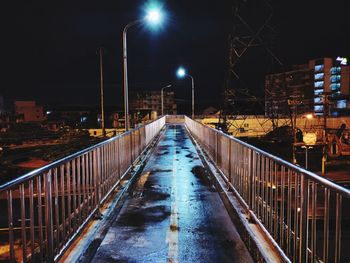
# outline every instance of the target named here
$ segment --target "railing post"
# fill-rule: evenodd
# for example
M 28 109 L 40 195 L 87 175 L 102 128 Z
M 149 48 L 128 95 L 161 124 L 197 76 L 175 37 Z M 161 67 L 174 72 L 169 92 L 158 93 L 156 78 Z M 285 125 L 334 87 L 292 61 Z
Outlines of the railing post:
M 229 175 L 228 181 L 229 179 L 229 183 L 232 183 L 232 174 L 231 163 L 232 165 L 231 157 L 232 153 L 231 155 L 231 148 L 232 146 L 231 139 L 229 139 L 228 148 L 228 170 L 229 174 L 228 177 Z
M 10 262 L 15 262 L 15 256 L 14 243 L 13 218 L 13 203 L 12 194 L 12 190 L 8 190 L 7 192 L 8 216 L 9 237 L 9 246 L 10 258 Z
M 253 170 L 253 151 L 250 149 L 248 149 L 248 186 L 248 192 L 249 202 L 248 200 L 249 209 L 252 209 L 253 205 L 253 191 L 252 189 L 254 185 L 254 179 L 255 181 Z
M 47 261 L 50 262 L 54 262 L 54 258 L 53 239 L 53 231 L 52 210 L 52 180 L 51 171 L 49 171 L 44 177 L 45 189 L 45 222 L 46 228 L 47 248 Z
M 99 162 L 98 158 L 99 154 L 99 148 L 93 151 L 93 156 L 94 164 L 93 162 L 94 170 L 94 178 L 95 196 L 95 205 L 97 205 L 98 207 L 100 200 L 99 181 L 98 179 L 99 177 Z
M 215 161 L 217 165 L 218 163 L 218 150 L 219 146 L 218 139 L 218 133 L 216 130 L 215 135 Z
M 308 179 L 304 176 L 306 175 L 301 175 L 301 197 L 300 204 L 301 208 L 300 209 L 300 223 L 299 230 L 300 234 L 299 249 L 299 263 L 308 262 L 308 254 L 307 250 L 308 236 L 308 189 L 309 191 Z

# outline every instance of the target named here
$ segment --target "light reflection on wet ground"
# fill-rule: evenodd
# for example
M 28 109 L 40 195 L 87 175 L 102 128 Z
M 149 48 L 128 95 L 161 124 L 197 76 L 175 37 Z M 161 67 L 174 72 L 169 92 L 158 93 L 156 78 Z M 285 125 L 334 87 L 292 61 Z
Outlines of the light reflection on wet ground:
M 219 196 L 214 190 L 206 176 L 206 171 L 201 162 L 194 147 L 183 126 L 179 125 L 170 125 L 147 163 L 133 192 L 127 200 L 114 224 L 109 230 L 95 256 L 92 262 L 253 262 L 243 243 L 240 239 L 223 205 Z

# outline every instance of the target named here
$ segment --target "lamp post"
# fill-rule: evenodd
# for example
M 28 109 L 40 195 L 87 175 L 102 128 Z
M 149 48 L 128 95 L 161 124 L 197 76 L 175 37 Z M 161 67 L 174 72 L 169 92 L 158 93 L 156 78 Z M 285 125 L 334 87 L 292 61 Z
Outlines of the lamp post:
M 104 94 L 103 83 L 104 85 L 103 76 L 103 48 L 99 47 L 101 48 L 98 48 L 99 63 L 100 75 L 100 90 L 101 108 L 101 123 L 102 133 L 104 137 L 106 135 L 105 128 L 104 108 Z
M 127 24 L 124 28 L 123 33 L 123 48 L 124 80 L 124 102 L 125 124 L 125 131 L 129 130 L 129 115 L 128 84 L 128 80 L 127 59 L 127 32 L 129 28 L 133 26 L 138 24 L 147 23 L 152 25 L 156 25 L 162 22 L 163 16 L 159 9 L 150 9 L 147 13 L 147 15 L 142 19 L 136 20 Z
M 163 117 L 164 114 L 164 94 L 163 90 L 172 86 L 171 84 L 170 84 L 166 86 L 161 89 L 161 113 Z
M 183 67 L 179 67 L 177 71 L 177 76 L 180 78 L 185 78 L 183 77 L 187 76 L 191 78 L 192 90 L 192 119 L 194 119 L 195 113 L 195 109 L 194 111 L 195 106 L 194 97 L 194 79 L 191 75 L 187 73 L 185 69 Z

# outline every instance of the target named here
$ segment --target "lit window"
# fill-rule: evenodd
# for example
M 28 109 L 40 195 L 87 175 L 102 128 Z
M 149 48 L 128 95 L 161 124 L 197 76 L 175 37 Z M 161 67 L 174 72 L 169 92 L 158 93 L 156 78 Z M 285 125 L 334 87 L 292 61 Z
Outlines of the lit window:
M 333 83 L 329 86 L 331 86 L 331 90 L 334 91 L 340 90 L 340 83 Z
M 323 105 L 316 105 L 315 107 L 314 105 L 314 110 L 317 111 L 323 111 Z
M 339 74 L 341 71 L 341 67 L 337 66 L 339 67 L 332 67 L 330 71 L 332 75 L 333 74 Z
M 319 74 L 315 74 L 315 80 L 319 80 L 324 78 L 324 73 L 317 73 Z
M 314 103 L 322 103 L 322 98 L 321 97 L 318 97 L 314 98 Z
M 319 90 L 315 90 L 314 93 L 315 95 L 319 95 L 323 93 L 323 90 L 321 89 L 317 89 Z
M 331 76 L 331 82 L 333 83 L 340 82 L 341 78 L 341 76 L 339 75 L 335 75 Z
M 324 65 L 316 65 L 315 67 L 315 71 L 320 71 L 324 69 Z
M 340 100 L 338 101 L 337 102 L 337 108 L 341 109 L 346 108 L 347 105 L 346 100 Z
M 318 81 L 314 83 L 314 87 L 317 88 L 323 88 L 324 82 L 325 81 Z

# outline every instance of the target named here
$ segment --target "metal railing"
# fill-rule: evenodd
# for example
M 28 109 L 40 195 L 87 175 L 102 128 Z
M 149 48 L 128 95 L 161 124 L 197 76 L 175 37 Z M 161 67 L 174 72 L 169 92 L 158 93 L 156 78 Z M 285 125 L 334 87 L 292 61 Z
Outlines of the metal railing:
M 2 209 L 0 219 L 1 228 L 0 235 L 0 259 L 13 262 L 38 261 L 52 262 L 58 259 L 82 229 L 98 210 L 100 206 L 119 183 L 135 161 L 159 132 L 165 124 L 165 116 L 151 123 L 110 139 L 29 173 L 0 187 L 0 200 Z
M 289 259 L 294 262 L 350 262 L 350 191 L 326 179 L 272 155 L 228 135 L 185 117 L 185 123 L 190 132 L 199 142 L 212 160 L 222 172 L 229 187 L 239 195 L 241 201 L 258 224 L 262 225 L 273 243 L 277 245 L 284 258 Z

